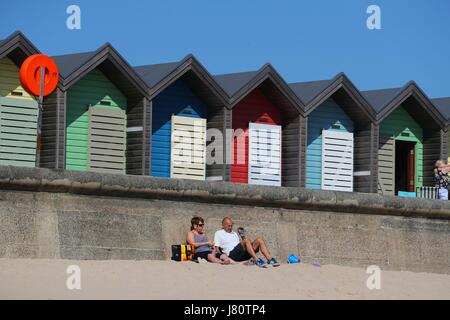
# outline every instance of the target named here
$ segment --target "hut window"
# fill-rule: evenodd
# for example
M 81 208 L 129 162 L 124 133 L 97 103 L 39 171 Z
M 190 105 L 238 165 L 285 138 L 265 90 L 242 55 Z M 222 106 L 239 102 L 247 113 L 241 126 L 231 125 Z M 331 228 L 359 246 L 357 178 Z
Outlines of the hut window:
M 192 110 L 188 108 L 183 109 L 180 113 L 183 114 L 193 114 Z
M 11 95 L 14 96 L 23 96 L 23 93 L 19 91 L 12 91 Z
M 340 129 L 343 127 L 339 124 L 334 124 L 330 127 L 333 129 Z
M 100 101 L 100 105 L 109 106 L 111 106 L 111 102 L 110 101 L 102 100 Z
M 408 137 L 411 135 L 407 132 L 403 132 L 402 131 L 401 136 L 405 136 Z

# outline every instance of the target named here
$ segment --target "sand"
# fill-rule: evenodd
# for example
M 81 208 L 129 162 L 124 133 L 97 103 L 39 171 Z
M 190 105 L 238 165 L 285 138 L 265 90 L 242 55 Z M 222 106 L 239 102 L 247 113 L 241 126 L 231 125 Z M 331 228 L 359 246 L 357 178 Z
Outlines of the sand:
M 0 299 L 195 299 L 334 299 L 450 299 L 450 275 L 394 271 L 381 271 L 381 290 L 369 290 L 365 284 L 369 276 L 364 268 L 358 268 L 329 265 L 318 267 L 303 263 L 293 265 L 283 264 L 277 268 L 262 269 L 255 266 L 234 265 L 227 266 L 205 263 L 162 261 L 96 261 L 0 259 Z M 66 272 L 69 265 L 79 265 L 81 272 L 81 290 L 68 290 L 66 283 L 69 276 Z

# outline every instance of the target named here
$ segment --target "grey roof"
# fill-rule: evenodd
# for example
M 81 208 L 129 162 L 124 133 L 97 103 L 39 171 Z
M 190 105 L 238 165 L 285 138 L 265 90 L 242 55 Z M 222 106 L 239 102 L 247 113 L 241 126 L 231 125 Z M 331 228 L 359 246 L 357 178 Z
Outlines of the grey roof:
M 290 83 L 289 86 L 300 99 L 303 103 L 308 104 L 327 87 L 335 80 L 333 78 L 328 80 L 322 80 L 306 82 Z
M 58 65 L 59 73 L 64 79 L 81 66 L 95 55 L 97 51 L 92 51 L 90 52 L 78 53 L 65 55 L 53 56 L 52 57 Z
M 259 71 L 250 71 L 246 72 L 232 73 L 228 74 L 214 75 L 213 77 L 226 93 L 231 97 L 250 81 L 257 75 Z
M 162 80 L 180 65 L 183 62 L 181 61 L 177 62 L 174 62 L 158 64 L 146 65 L 133 67 L 137 73 L 146 83 L 150 88 L 154 87 L 157 84 Z
M 369 103 L 377 114 L 390 102 L 399 94 L 400 94 L 404 87 L 400 87 L 398 88 L 392 88 L 375 90 L 361 91 L 361 93 Z
M 442 97 L 444 98 L 439 98 L 431 99 L 432 102 L 443 116 L 446 118 L 444 119 L 450 120 L 450 97 Z

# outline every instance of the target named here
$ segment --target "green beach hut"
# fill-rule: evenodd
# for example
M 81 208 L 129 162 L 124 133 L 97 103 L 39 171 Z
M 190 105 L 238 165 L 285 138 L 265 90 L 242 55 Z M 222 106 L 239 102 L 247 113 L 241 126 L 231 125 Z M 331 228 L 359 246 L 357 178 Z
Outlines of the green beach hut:
M 146 169 L 145 158 L 150 155 L 142 139 L 148 141 L 150 127 L 146 120 L 150 117 L 145 84 L 128 64 L 110 44 L 106 44 L 97 50 L 92 52 L 63 55 L 53 57 L 59 67 L 61 80 L 57 90 L 45 100 L 44 115 L 43 119 L 45 128 L 42 166 L 70 170 L 88 171 L 143 175 Z
M 447 155 L 446 142 L 446 120 L 417 84 L 412 81 L 407 83 L 404 87 L 387 89 L 366 91 L 362 93 L 371 104 L 377 114 L 378 140 L 378 190 L 380 194 L 393 195 L 406 194 L 413 195 L 420 186 L 434 186 L 434 176 L 433 171 L 435 161 Z

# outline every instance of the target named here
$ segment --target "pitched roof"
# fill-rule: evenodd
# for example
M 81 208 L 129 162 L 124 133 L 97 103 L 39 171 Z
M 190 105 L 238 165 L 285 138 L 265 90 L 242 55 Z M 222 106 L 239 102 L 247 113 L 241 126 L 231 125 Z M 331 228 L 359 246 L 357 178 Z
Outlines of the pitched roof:
M 154 87 L 157 84 L 178 67 L 183 61 L 174 62 L 157 64 L 137 66 L 133 67 L 137 73 L 146 83 L 150 88 Z
M 226 93 L 231 97 L 256 76 L 260 71 L 249 71 L 247 72 L 232 73 L 228 74 L 214 75 L 213 77 Z
M 450 120 L 450 97 L 442 97 L 444 98 L 439 98 L 431 99 L 432 102 L 443 116 L 448 120 Z
M 6 52 L 10 52 L 11 51 L 7 51 L 13 46 L 18 43 L 22 51 L 27 55 L 38 53 L 39 51 L 29 39 L 23 34 L 19 31 L 16 31 L 0 41 L 0 53 L 3 54 Z
M 305 105 L 309 104 L 313 99 L 330 85 L 335 79 L 330 79 L 328 80 L 320 80 L 316 81 L 304 82 L 290 83 L 289 86 Z
M 95 55 L 97 51 L 91 51 L 89 52 L 71 54 L 55 56 L 52 56 L 56 63 L 57 63 L 60 75 L 64 78 L 66 78 L 73 72 L 85 63 Z
M 361 93 L 370 104 L 376 113 L 378 113 L 386 106 L 397 96 L 398 96 L 405 87 L 400 87 L 396 88 L 381 89 L 375 90 L 361 91 Z

